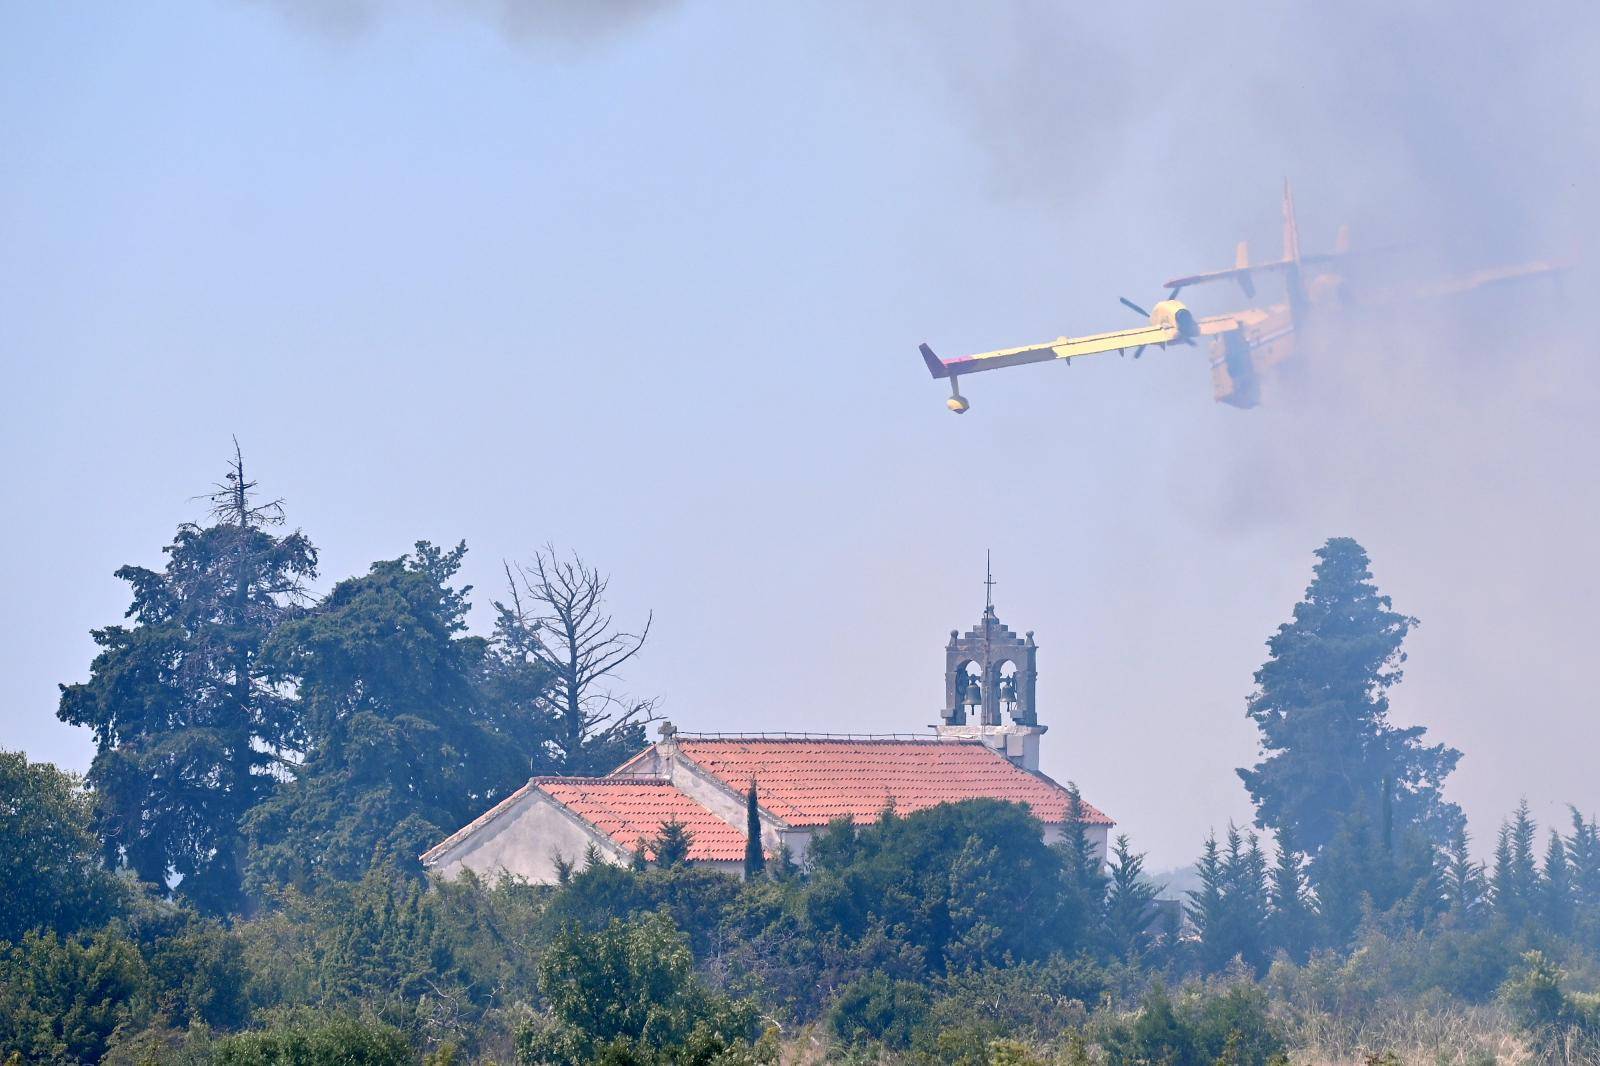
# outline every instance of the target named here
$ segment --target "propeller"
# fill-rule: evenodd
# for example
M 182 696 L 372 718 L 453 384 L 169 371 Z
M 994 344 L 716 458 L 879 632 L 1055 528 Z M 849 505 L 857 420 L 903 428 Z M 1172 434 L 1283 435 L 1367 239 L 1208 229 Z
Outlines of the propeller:
M 1150 312 L 1125 297 L 1119 297 L 1119 301 L 1125 306 L 1147 320 L 1151 317 Z M 1147 345 L 1140 345 L 1135 350 L 1133 354 L 1133 359 L 1138 360 Z

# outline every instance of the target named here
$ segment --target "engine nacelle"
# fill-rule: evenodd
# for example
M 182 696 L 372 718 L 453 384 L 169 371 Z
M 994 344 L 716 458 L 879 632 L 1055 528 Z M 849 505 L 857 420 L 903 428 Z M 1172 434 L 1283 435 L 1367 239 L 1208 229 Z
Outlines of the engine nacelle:
M 1157 302 L 1150 316 L 1151 324 L 1156 327 L 1174 329 L 1179 340 L 1190 340 L 1199 336 L 1199 327 L 1193 314 L 1182 302 L 1175 299 L 1170 299 Z

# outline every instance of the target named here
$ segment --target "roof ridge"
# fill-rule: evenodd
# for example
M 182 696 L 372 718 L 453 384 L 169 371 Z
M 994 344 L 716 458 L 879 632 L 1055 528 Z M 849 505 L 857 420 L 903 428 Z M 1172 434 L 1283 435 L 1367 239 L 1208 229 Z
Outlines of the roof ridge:
M 600 784 L 669 785 L 673 783 L 667 777 L 657 774 L 614 774 L 602 776 L 558 775 L 537 776 L 529 780 L 532 784 L 566 784 L 590 786 Z
M 808 732 L 759 732 L 755 733 L 681 732 L 674 735 L 678 742 L 712 741 L 734 742 L 745 741 L 809 743 L 870 743 L 901 744 L 914 743 L 932 746 L 965 745 L 982 744 L 981 738 L 972 737 L 948 737 L 901 733 L 873 734 Z

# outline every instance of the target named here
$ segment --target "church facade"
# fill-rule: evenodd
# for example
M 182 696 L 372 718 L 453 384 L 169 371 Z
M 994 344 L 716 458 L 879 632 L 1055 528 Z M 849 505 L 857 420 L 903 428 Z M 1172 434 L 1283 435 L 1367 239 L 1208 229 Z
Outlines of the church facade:
M 1039 771 L 1039 743 L 1044 731 L 1036 712 L 1037 650 L 1031 632 L 1020 638 L 999 622 L 991 605 L 968 633 L 952 632 L 946 651 L 946 700 L 932 737 L 795 734 L 685 734 L 664 723 L 659 739 L 604 778 L 536 777 L 487 812 L 422 855 L 424 866 L 447 879 L 469 870 L 488 879 L 509 875 L 537 883 L 554 883 L 561 865 L 581 860 L 591 848 L 606 861 L 627 865 L 637 849 L 651 857 L 651 844 L 665 821 L 681 822 L 692 837 L 688 858 L 700 864 L 740 872 L 746 845 L 747 789 L 756 788 L 762 848 L 771 855 L 786 847 L 797 862 L 803 859 L 813 835 L 836 818 L 873 822 L 889 807 L 902 815 L 942 803 L 984 797 L 1026 804 L 1045 827 L 1046 840 L 1060 840 L 1069 818 L 1069 791 Z M 1102 857 L 1113 820 L 1085 801 L 1079 814 Z

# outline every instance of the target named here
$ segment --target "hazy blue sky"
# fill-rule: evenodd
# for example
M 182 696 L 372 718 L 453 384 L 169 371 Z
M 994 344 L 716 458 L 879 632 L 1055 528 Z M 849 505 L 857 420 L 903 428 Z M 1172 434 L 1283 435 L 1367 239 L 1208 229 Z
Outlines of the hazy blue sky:
M 1488 301 L 1297 370 L 1263 410 L 1213 405 L 1203 353 L 1174 352 L 971 378 L 972 414 L 953 418 L 915 353 L 923 339 L 949 354 L 1131 324 L 1115 297 L 1152 300 L 1169 274 L 1229 264 L 1236 239 L 1275 248 L 1282 177 L 1294 179 L 1307 251 L 1350 222 L 1358 244 L 1427 239 L 1452 267 L 1571 251 L 1596 230 L 1595 5 L 1273 4 L 1244 20 L 1209 4 L 751 5 L 197 0 L 193 3 L 0 4 L 0 594 L 0 745 L 84 768 L 92 741 L 54 720 L 56 684 L 86 675 L 92 627 L 117 620 L 128 600 L 117 565 L 152 564 L 240 438 L 253 471 L 322 549 L 324 586 L 425 539 L 467 542 L 481 626 L 502 565 L 550 539 L 611 570 L 619 618 L 657 617 L 652 643 L 627 680 L 686 730 L 920 730 L 937 717 L 945 636 L 980 613 L 984 548 L 994 548 L 1001 618 L 1040 642 L 1045 768 L 1115 815 L 1158 865 L 1188 860 L 1207 829 L 1250 814 L 1233 769 L 1255 757 L 1243 706 L 1267 636 L 1289 613 L 1325 537 L 1357 536 L 1397 606 L 1422 618 L 1394 714 L 1467 752 L 1451 787 L 1484 839 L 1521 794 L 1547 819 L 1569 802 L 1598 811 L 1593 548 L 1600 530 L 1591 271 L 1520 299 Z

